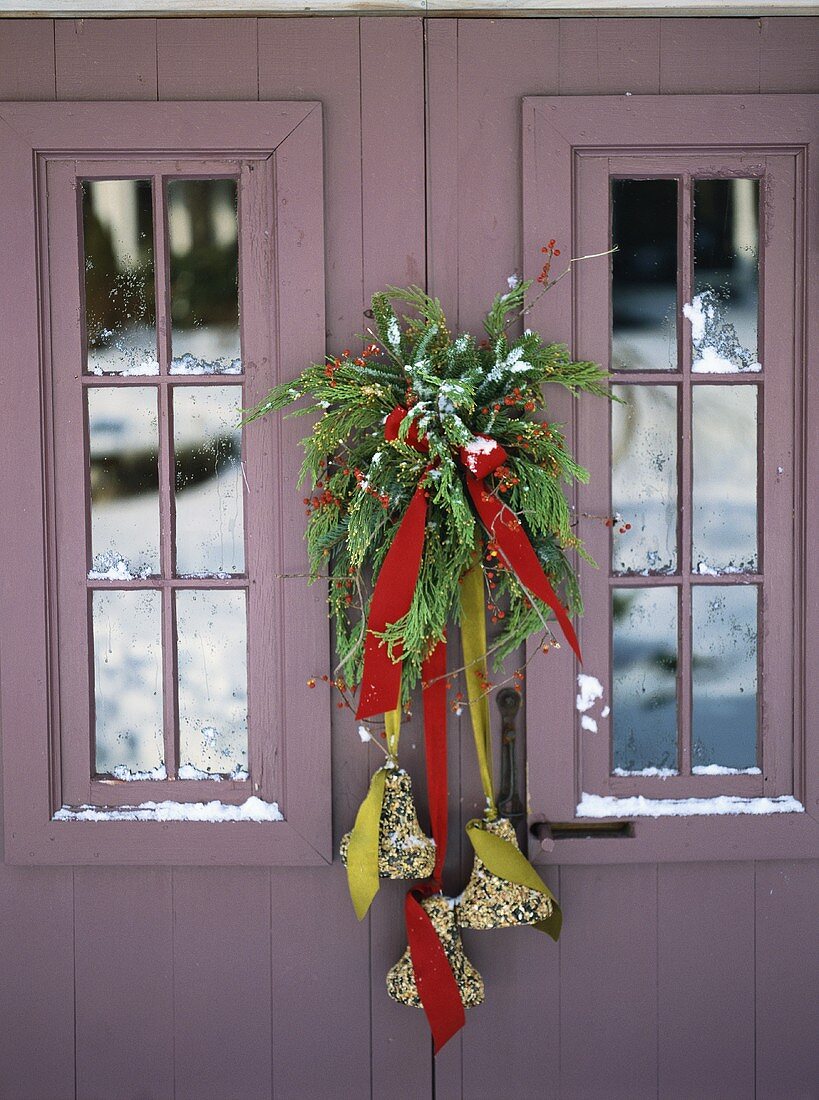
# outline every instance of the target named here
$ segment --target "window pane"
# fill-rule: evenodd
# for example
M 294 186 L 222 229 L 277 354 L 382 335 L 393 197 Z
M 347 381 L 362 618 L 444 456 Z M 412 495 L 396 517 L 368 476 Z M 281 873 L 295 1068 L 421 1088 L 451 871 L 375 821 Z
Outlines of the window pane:
M 163 707 L 161 633 L 161 596 L 157 590 L 95 590 L 93 597 L 94 677 L 96 773 L 122 778 L 164 779 Z
M 103 388 L 91 387 L 87 390 L 89 435 L 92 567 L 89 576 L 118 579 L 159 573 L 159 534 L 157 394 L 154 388 L 110 386 Z
M 757 568 L 757 387 L 753 385 L 719 386 L 710 385 L 693 387 L 693 481 L 692 556 L 693 570 L 701 574 L 753 571 Z
M 150 180 L 95 180 L 82 183 L 84 249 L 85 255 L 85 306 L 88 371 L 95 374 L 109 373 L 147 375 L 158 374 L 156 339 L 153 242 L 152 186 Z
M 233 179 L 168 180 L 167 190 L 171 293 L 172 339 L 171 373 L 182 374 L 240 373 L 241 357 L 239 328 L 237 180 Z
M 677 292 L 677 181 L 672 179 L 641 180 L 615 179 L 611 182 L 612 214 L 612 246 L 618 246 L 612 258 L 612 370 L 675 370 L 677 363 L 676 334 Z
M 613 768 L 622 772 L 632 773 L 650 769 L 677 770 L 677 712 L 676 689 L 677 651 L 677 588 L 665 587 L 638 589 L 617 588 L 613 592 L 613 681 L 612 704 L 613 739 Z
M 176 592 L 180 753 L 181 776 L 191 772 L 229 774 L 247 772 L 247 654 L 246 599 L 244 591 L 185 591 Z
M 691 323 L 693 350 L 692 370 L 696 372 L 760 371 L 757 344 L 759 235 L 758 229 L 759 181 L 752 179 L 694 180 L 694 301 L 684 306 L 684 313 Z
M 240 386 L 174 387 L 173 398 L 176 483 L 176 572 L 185 576 L 244 572 L 243 479 L 241 465 L 241 430 L 238 426 L 241 414 L 242 390 Z
M 624 403 L 612 403 L 612 511 L 622 519 L 613 527 L 612 565 L 616 573 L 670 573 L 677 569 L 677 388 L 670 386 L 613 386 L 613 395 Z M 624 533 L 619 530 L 627 523 L 631 525 Z
M 709 586 L 695 586 L 692 591 L 693 761 L 695 773 L 714 766 L 740 770 L 757 767 L 757 586 Z

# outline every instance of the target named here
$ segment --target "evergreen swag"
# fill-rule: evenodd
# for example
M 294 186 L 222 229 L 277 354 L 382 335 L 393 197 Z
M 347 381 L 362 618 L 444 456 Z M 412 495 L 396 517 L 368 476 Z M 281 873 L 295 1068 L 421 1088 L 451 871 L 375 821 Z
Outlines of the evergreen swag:
M 607 397 L 606 373 L 593 363 L 572 361 L 566 345 L 548 343 L 528 329 L 515 339 L 506 331 L 512 320 L 526 312 L 525 297 L 534 282 L 524 281 L 496 297 L 484 321 L 486 339 L 479 341 L 467 333 L 452 337 L 439 300 L 412 286 L 374 294 L 371 311 L 377 331 L 359 356 L 348 351 L 307 368 L 295 381 L 279 385 L 244 418 L 248 422 L 307 398 L 293 416 L 320 414 L 313 430 L 303 441 L 305 456 L 300 481 L 311 478 L 315 495 L 305 499 L 311 580 L 330 574 L 329 599 L 339 662 L 336 683 L 343 691 L 360 683 L 371 588 L 419 480 L 425 476 L 428 495 L 427 532 L 417 587 L 407 616 L 389 626 L 384 636 L 391 650 L 399 641 L 403 647 L 402 700 L 406 703 L 420 676 L 423 659 L 443 636 L 448 619 L 459 615 L 458 583 L 482 545 L 491 619 L 504 623 L 493 647 L 497 664 L 538 629 L 548 630 L 549 607 L 530 594 L 499 560 L 490 533 L 483 529 L 467 493 L 457 452 L 483 434 L 504 446 L 509 457 L 485 483 L 517 515 L 543 567 L 572 614 L 582 611 L 577 579 L 567 554 L 574 550 L 589 559 L 572 528 L 571 513 L 560 482 L 586 481 L 588 474 L 569 454 L 558 426 L 532 416 L 545 407 L 541 384 L 558 383 L 576 396 L 583 392 Z M 385 421 L 397 405 L 408 410 L 394 441 L 385 441 Z M 548 263 L 556 252 L 551 241 L 543 274 L 537 280 L 548 288 Z M 402 303 L 411 312 L 399 319 L 390 302 Z M 411 444 L 420 437 L 428 442 L 429 453 L 421 453 Z

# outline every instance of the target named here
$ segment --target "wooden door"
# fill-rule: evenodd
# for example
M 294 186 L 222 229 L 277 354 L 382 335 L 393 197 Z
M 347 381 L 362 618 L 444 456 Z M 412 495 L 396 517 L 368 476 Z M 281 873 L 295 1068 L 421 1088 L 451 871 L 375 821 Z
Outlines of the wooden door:
M 816 1081 L 813 986 L 807 963 L 814 955 L 817 861 L 780 851 L 766 858 L 724 850 L 717 860 L 669 861 L 660 853 L 640 861 L 552 862 L 543 872 L 562 902 L 567 924 L 559 947 L 525 929 L 466 935 L 467 951 L 487 981 L 487 1004 L 469 1013 L 466 1029 L 434 1061 L 423 1016 L 388 1000 L 383 976 L 404 948 L 401 884 L 385 884 L 366 923 L 354 921 L 341 864 L 310 866 L 0 866 L 1 985 L 0 1093 L 11 1100 L 110 1097 L 250 1098 L 399 1097 L 481 1100 L 508 1092 L 526 1098 L 748 1096 L 787 1100 L 811 1095 Z M 327 348 L 339 352 L 362 327 L 370 294 L 388 283 L 421 283 L 442 299 L 454 326 L 476 330 L 486 305 L 512 272 L 523 270 L 523 97 L 800 94 L 817 91 L 815 19 L 457 19 L 404 18 L 0 20 L 0 99 L 10 101 L 319 100 L 323 116 Z M 470 863 L 462 827 L 480 808 L 480 787 L 468 731 L 454 715 L 450 725 L 451 849 L 446 886 L 460 890 Z M 333 842 L 349 827 L 372 767 L 348 718 L 332 709 Z M 12 400 L 39 365 L 30 345 L 7 346 L 2 375 L 10 411 L 37 435 L 41 410 Z M 4 472 L 14 478 L 21 526 L 40 487 L 39 469 L 16 469 L 7 449 Z M 11 735 L 5 699 L 40 689 L 46 670 L 32 662 L 32 681 L 9 682 L 0 652 L 4 744 Z M 421 807 L 425 801 L 419 737 L 402 738 Z M 15 285 L 37 298 L 32 270 L 6 265 L 3 287 Z M 19 646 L 33 654 L 32 633 L 45 625 L 17 623 Z M 13 600 L 18 579 L 2 574 L 4 607 Z M 530 767 L 538 746 L 529 716 Z M 567 238 L 571 227 L 553 226 L 549 235 Z

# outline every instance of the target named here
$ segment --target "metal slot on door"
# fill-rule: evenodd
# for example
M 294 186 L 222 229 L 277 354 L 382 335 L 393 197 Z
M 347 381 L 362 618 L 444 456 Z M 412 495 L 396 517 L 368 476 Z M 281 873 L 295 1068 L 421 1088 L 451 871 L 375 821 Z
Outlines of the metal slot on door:
M 564 839 L 615 838 L 626 838 L 635 837 L 634 821 L 561 822 L 535 821 L 531 826 L 531 833 L 538 841 L 542 850 L 549 852 L 553 850 L 556 841 Z

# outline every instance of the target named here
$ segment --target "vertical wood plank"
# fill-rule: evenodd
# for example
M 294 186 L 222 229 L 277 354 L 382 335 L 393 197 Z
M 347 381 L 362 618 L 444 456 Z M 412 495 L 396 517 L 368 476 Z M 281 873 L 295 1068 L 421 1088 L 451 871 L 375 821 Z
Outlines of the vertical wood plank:
M 760 70 L 760 91 L 779 93 L 817 92 L 819 87 L 819 21 L 816 17 L 793 18 L 766 18 L 762 19 Z
M 359 32 L 357 19 L 270 19 L 258 20 L 259 66 L 259 99 L 314 99 L 322 101 L 325 147 L 326 250 L 328 351 L 337 353 L 346 347 L 351 334 L 363 328 L 362 303 L 361 149 L 359 66 Z M 354 796 L 346 801 L 349 812 L 355 814 Z M 294 374 L 302 366 L 294 363 Z
M 104 1100 L 115 1096 L 154 1097 L 158 1100 L 174 1095 L 173 933 L 171 871 L 164 868 L 107 868 L 77 868 L 75 872 L 75 967 L 77 1096 L 83 1100 Z
M 433 263 L 439 265 L 442 248 L 455 254 L 446 258 L 448 280 L 444 304 L 450 316 L 456 316 L 458 330 L 480 331 L 483 315 L 512 272 L 521 272 L 521 95 L 525 92 L 557 93 L 559 25 L 553 20 L 459 20 L 456 41 L 438 42 L 437 64 L 451 69 L 453 51 L 457 68 L 457 99 L 452 120 L 452 78 L 443 74 L 436 77 L 437 101 L 429 99 L 429 149 L 438 151 L 438 163 L 431 162 L 430 188 L 433 201 L 451 217 L 448 227 L 440 216 L 431 224 Z M 447 1100 L 493 1094 L 495 1090 L 481 1084 L 482 1073 L 503 1089 L 504 1076 L 516 1075 L 521 1095 L 542 1095 L 542 1085 L 531 1056 L 513 1068 L 506 1048 L 515 1049 L 520 1035 L 531 1035 L 524 1005 L 534 994 L 528 981 L 521 1001 L 512 976 L 526 966 L 549 986 L 558 953 L 550 942 L 532 943 L 525 931 L 507 930 L 487 935 L 467 935 L 464 948 L 487 982 L 487 1004 L 468 1012 L 465 1030 L 435 1059 L 435 1094 Z M 472 866 L 472 850 L 462 831 L 467 820 L 482 810 L 483 797 L 468 715 L 464 714 L 454 726 L 460 750 L 460 790 L 457 837 L 460 853 L 460 878 L 453 876 L 453 893 L 464 887 Z M 490 707 L 497 751 L 498 713 L 493 701 Z M 458 196 L 454 220 L 445 203 L 450 194 Z M 538 1044 L 550 1056 L 550 1037 L 541 1031 Z M 449 135 L 454 122 L 457 126 L 457 145 Z M 451 242 L 455 232 L 457 252 Z
M 362 1097 L 370 1095 L 370 969 L 368 924 L 358 925 L 349 898 L 343 866 L 337 860 L 331 871 L 275 871 L 272 875 L 272 918 L 273 1077 L 275 1097 Z M 363 326 L 361 175 L 360 55 L 358 19 L 262 19 L 258 20 L 259 99 L 318 99 L 323 105 L 325 170 L 325 252 L 327 299 L 326 321 L 328 352 L 339 353 Z M 333 707 L 333 790 L 335 850 L 341 834 L 349 829 L 368 785 L 369 767 L 350 714 Z M 326 1056 L 316 1058 L 315 1035 L 320 1035 Z M 335 1060 L 333 1074 L 327 1074 L 327 1057 Z M 303 364 L 292 364 L 294 375 Z
M 361 20 L 362 196 L 363 224 L 364 295 L 367 302 L 371 294 L 389 284 L 401 286 L 426 283 L 425 245 L 424 90 L 423 23 L 418 19 L 389 19 L 367 18 Z
M 73 935 L 73 871 L 69 868 L 23 868 L 0 864 L 0 1021 L 0 1094 L 7 1100 L 41 1100 L 46 1096 L 61 1100 L 74 1097 L 74 958 Z
M 756 864 L 756 1084 L 758 1100 L 801 1099 L 815 1096 L 819 1072 L 819 1046 L 816 1041 L 816 1023 L 819 1018 L 819 993 L 816 980 L 816 960 L 819 956 L 819 924 L 816 917 L 819 900 L 819 865 L 816 861 L 778 862 Z
M 436 19 L 428 22 L 426 29 L 426 80 L 427 144 L 426 149 L 427 185 L 427 266 L 428 292 L 442 300 L 449 321 L 457 330 L 458 243 L 458 159 L 454 152 L 458 144 L 458 100 L 457 95 L 458 21 L 454 19 Z
M 754 1094 L 754 971 L 748 964 L 754 949 L 754 871 L 752 863 L 681 863 L 660 865 L 658 883 L 659 1095 L 670 1100 L 711 1095 L 742 1100 Z
M 537 1097 L 541 1100 L 559 1096 L 560 1020 L 560 947 L 547 936 L 531 928 L 509 928 L 486 933 L 467 933 L 465 939 L 467 954 L 484 978 L 487 991 L 486 1004 L 470 1011 L 463 1039 L 463 1096 L 469 1099 L 484 1096 Z M 543 876 L 556 896 L 560 893 L 558 868 L 549 868 Z
M 363 18 L 360 23 L 363 286 L 363 307 L 368 306 L 371 294 L 389 285 L 426 285 L 424 56 L 423 21 L 412 18 L 397 20 Z M 400 1091 L 420 1099 L 432 1095 L 431 1043 L 424 1013 L 393 1002 L 386 993 L 385 974 L 407 947 L 403 906 L 407 883 L 384 883 L 370 914 L 372 1097 L 386 1099 Z M 413 777 L 414 796 L 422 821 L 428 827 L 423 769 L 423 732 L 419 699 L 415 718 L 401 728 L 400 761 Z M 373 752 L 370 760 L 377 765 L 381 753 Z
M 256 100 L 258 95 L 257 22 L 255 18 L 202 19 L 159 19 L 156 24 L 158 92 L 159 99 L 190 100 Z
M 156 19 L 67 19 L 55 21 L 56 82 L 57 98 L 63 100 L 101 100 L 112 99 L 153 100 L 157 98 Z
M 175 1035 L 175 1100 L 197 1100 L 209 1096 L 241 1096 L 243 1100 L 269 1100 L 271 1092 L 270 870 L 261 868 L 174 868 L 173 873 L 173 960 Z
M 559 29 L 555 20 L 464 20 L 459 22 L 458 38 L 459 184 L 459 324 L 465 330 L 480 331 L 483 317 L 496 293 L 506 288 L 506 276 L 521 269 L 521 94 L 557 94 Z
M 370 917 L 372 1046 L 372 1100 L 393 1100 L 397 1095 L 429 1100 L 433 1096 L 432 1081 L 432 1048 L 429 1028 L 423 1011 L 398 1004 L 389 997 L 386 987 L 386 972 L 400 958 L 407 946 L 404 912 L 404 900 L 409 883 L 384 881 L 374 902 Z M 420 819 L 426 823 L 427 817 L 419 803 Z M 456 1041 L 452 1040 L 443 1053 L 438 1056 L 438 1062 Z M 415 791 L 416 801 L 420 803 L 417 785 Z
M 678 94 L 759 92 L 761 24 L 759 19 L 686 19 L 668 18 L 661 20 L 660 45 L 660 69 L 661 93 Z
M 54 21 L 45 19 L 0 19 L 0 100 L 49 100 L 55 97 Z
M 277 1100 L 358 1100 L 371 1095 L 368 936 L 366 924 L 358 924 L 348 897 L 345 871 L 338 860 L 332 868 L 277 870 L 272 874 L 272 899 L 273 1094 Z
M 595 1097 L 603 1090 L 607 1100 L 630 1100 L 657 1095 L 657 866 L 650 864 L 642 865 L 562 867 L 560 875 L 561 900 L 565 921 L 560 943 L 560 970 L 561 1100 Z
M 659 67 L 660 21 L 656 19 L 603 19 L 560 19 L 559 88 L 560 95 L 583 94 L 655 94 L 659 92 Z

